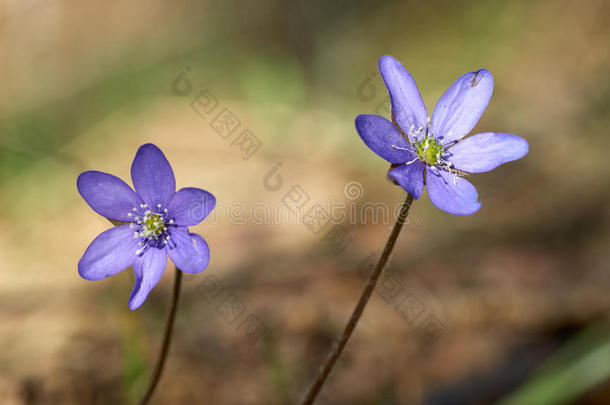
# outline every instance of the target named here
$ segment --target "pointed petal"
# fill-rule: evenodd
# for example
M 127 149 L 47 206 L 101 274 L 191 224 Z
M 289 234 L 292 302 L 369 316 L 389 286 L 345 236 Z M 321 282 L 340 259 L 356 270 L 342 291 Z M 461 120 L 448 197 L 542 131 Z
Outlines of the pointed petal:
M 133 230 L 127 225 L 122 225 L 107 230 L 96 237 L 86 250 L 78 264 L 78 270 L 81 277 L 88 280 L 100 280 L 118 273 L 132 265 L 136 252 L 138 248 L 137 241 L 133 236 Z
M 136 257 L 133 263 L 133 268 L 136 280 L 135 284 L 129 299 L 129 309 L 134 310 L 143 304 L 153 287 L 158 283 L 162 276 L 166 267 L 167 261 L 167 254 L 165 248 L 156 248 L 152 247 L 147 249 L 142 255 Z
M 457 177 L 453 174 L 441 169 L 432 170 L 428 169 L 426 175 L 426 181 L 429 196 L 432 202 L 437 208 L 454 215 L 469 215 L 475 213 L 480 209 L 481 203 L 477 201 L 478 194 L 474 186 L 469 182 L 463 178 Z
M 77 180 L 77 188 L 80 194 L 94 211 L 103 216 L 109 219 L 128 222 L 134 220 L 127 216 L 134 207 L 139 206 L 142 202 L 138 195 L 134 192 L 132 188 L 119 178 L 109 174 L 97 171 L 88 171 L 80 174 Z
M 379 58 L 379 69 L 389 94 L 392 107 L 392 112 L 396 122 L 405 134 L 408 134 L 411 126 L 414 126 L 416 131 L 420 126 L 425 129 L 427 125 L 427 112 L 419 91 L 413 78 L 400 62 L 391 56 L 387 55 Z
M 449 160 L 455 168 L 468 172 L 477 173 L 489 171 L 504 163 L 516 160 L 523 157 L 528 153 L 529 147 L 528 142 L 524 139 L 518 136 L 510 134 L 488 132 L 473 135 L 459 142 L 447 150 L 450 154 Z
M 489 103 L 493 90 L 493 78 L 490 72 L 484 69 L 474 72 L 466 73 L 459 78 L 449 87 L 436 104 L 431 120 L 430 132 L 437 138 L 442 140 L 443 144 L 447 145 L 451 142 L 460 139 L 469 133 L 477 123 Z
M 189 234 L 188 229 L 184 227 L 177 227 L 171 231 L 171 246 L 167 250 L 170 258 L 179 270 L 188 273 L 198 273 L 202 271 L 207 267 L 209 260 L 209 247 L 203 238 L 196 234 Z
M 169 204 L 168 209 L 170 218 L 174 220 L 177 225 L 182 226 L 193 226 L 203 221 L 215 207 L 216 201 L 215 197 L 210 193 L 204 190 L 196 188 L 183 188 L 174 194 Z
M 359 115 L 355 121 L 356 128 L 361 138 L 368 147 L 379 156 L 391 163 L 404 163 L 411 160 L 415 157 L 414 153 L 410 151 L 411 147 L 404 137 L 392 122 L 380 116 L 374 115 Z M 397 147 L 402 149 L 394 148 Z
M 145 144 L 139 148 L 132 164 L 131 171 L 132 180 L 136 191 L 141 198 L 151 207 L 161 204 L 165 207 L 175 192 L 175 180 L 173 171 L 168 161 L 160 149 L 156 146 L 152 144 Z
M 418 160 L 408 165 L 402 165 L 390 171 L 388 175 L 398 183 L 403 188 L 416 199 L 419 199 L 423 190 L 424 184 L 424 163 Z

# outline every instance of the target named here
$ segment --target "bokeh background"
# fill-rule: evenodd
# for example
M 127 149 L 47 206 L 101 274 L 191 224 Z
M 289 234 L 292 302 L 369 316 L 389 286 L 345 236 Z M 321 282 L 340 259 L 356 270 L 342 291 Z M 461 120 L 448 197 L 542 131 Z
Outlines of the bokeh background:
M 158 352 L 173 282 L 172 265 L 142 307 L 132 313 L 126 303 L 134 281 L 131 269 L 98 283 L 80 279 L 76 264 L 92 238 L 112 225 L 92 211 L 78 195 L 75 184 L 78 173 L 95 168 L 128 179 L 132 158 L 140 145 L 151 141 L 161 147 L 174 167 L 179 187 L 198 186 L 213 192 L 220 203 L 215 215 L 195 228 L 210 244 L 213 259 L 205 273 L 185 277 L 173 344 L 163 378 L 153 401 L 157 404 L 297 404 L 344 325 L 361 290 L 372 257 L 380 252 L 392 223 L 347 217 L 320 230 L 299 221 L 264 219 L 265 209 L 277 212 L 294 185 L 309 196 L 305 211 L 317 202 L 345 204 L 342 213 L 361 213 L 368 202 L 394 207 L 404 199 L 404 191 L 384 181 L 388 165 L 362 145 L 352 121 L 360 112 L 387 115 L 387 95 L 377 71 L 377 59 L 387 53 L 399 58 L 415 77 L 430 112 L 441 93 L 462 73 L 485 67 L 495 75 L 495 95 L 475 131 L 515 132 L 530 142 L 529 156 L 473 178 L 484 206 L 471 217 L 454 217 L 434 209 L 425 194 L 414 206 L 385 276 L 345 352 L 321 394 L 318 404 L 610 404 L 610 160 L 609 4 L 606 0 L 468 1 L 226 1 L 122 2 L 59 0 L 1 0 L 0 5 L 0 244 L 0 403 L 5 404 L 133 404 L 143 393 Z M 226 108 L 240 126 L 224 140 L 214 129 L 213 120 Z M 253 153 L 243 151 L 238 138 L 247 128 L 262 145 Z

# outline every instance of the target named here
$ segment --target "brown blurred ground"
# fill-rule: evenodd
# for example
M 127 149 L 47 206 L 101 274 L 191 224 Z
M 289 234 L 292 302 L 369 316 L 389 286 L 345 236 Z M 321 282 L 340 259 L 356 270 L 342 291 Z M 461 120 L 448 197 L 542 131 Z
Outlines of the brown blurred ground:
M 425 196 L 417 202 L 391 261 L 385 288 L 370 304 L 346 352 L 323 391 L 319 404 L 492 403 L 521 383 L 532 369 L 574 334 L 593 323 L 608 323 L 610 268 L 608 127 L 610 101 L 607 2 L 536 1 L 397 2 L 384 5 L 363 2 L 265 3 L 259 6 L 239 2 L 157 5 L 135 0 L 121 5 L 93 2 L 31 0 L 27 2 L 5 1 L 0 9 L 0 160 L 0 194 L 4 208 L 0 216 L 0 346 L 0 397 L 5 404 L 133 404 L 145 387 L 157 352 L 172 286 L 171 267 L 142 308 L 131 313 L 126 305 L 133 279 L 130 271 L 98 283 L 80 280 L 75 265 L 90 241 L 110 225 L 88 208 L 75 189 L 76 175 L 92 168 L 128 178 L 131 161 L 138 146 L 149 141 L 161 146 L 174 168 L 179 186 L 198 186 L 213 192 L 224 207 L 216 219 L 194 227 L 210 244 L 213 260 L 204 274 L 186 277 L 172 351 L 154 403 L 257 404 L 295 403 L 303 393 L 350 313 L 364 282 L 358 271 L 371 255 L 381 250 L 390 225 L 343 223 L 353 241 L 340 253 L 303 224 L 230 223 L 226 208 L 232 203 L 278 205 L 292 185 L 301 185 L 313 202 L 333 199 L 360 206 L 368 201 L 397 205 L 404 192 L 384 182 L 385 164 L 362 145 L 352 125 L 358 113 L 374 113 L 387 95 L 376 72 L 376 59 L 387 52 L 400 59 L 416 78 L 430 112 L 443 90 L 463 72 L 486 66 L 495 75 L 494 99 L 476 129 L 516 133 L 531 142 L 527 158 L 473 178 L 484 208 L 472 217 L 452 217 L 436 210 Z M 189 104 L 205 88 L 264 143 L 249 160 L 210 128 L 211 116 L 199 117 Z M 396 312 L 397 301 L 412 294 L 426 311 L 410 324 Z M 216 309 L 230 295 L 247 308 L 239 320 L 229 324 Z M 267 328 L 263 337 L 251 344 L 239 324 L 252 314 Z M 443 334 L 431 344 L 418 331 L 429 314 L 443 324 Z M 211 275 L 225 287 L 219 299 L 209 303 L 201 294 L 201 283 Z M 262 178 L 280 161 L 284 184 L 278 192 L 266 189 Z M 609 404 L 608 383 L 582 397 L 579 404 Z M 182 96 L 172 92 L 172 81 L 187 68 L 192 91 Z M 355 180 L 365 193 L 352 201 L 343 188 Z M 358 87 L 370 76 L 373 92 L 364 96 Z

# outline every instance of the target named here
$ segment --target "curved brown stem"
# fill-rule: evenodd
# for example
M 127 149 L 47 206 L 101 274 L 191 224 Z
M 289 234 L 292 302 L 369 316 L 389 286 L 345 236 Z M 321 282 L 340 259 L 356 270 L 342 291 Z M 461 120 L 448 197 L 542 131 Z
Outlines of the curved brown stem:
M 152 379 L 146 392 L 138 404 L 142 405 L 146 405 L 152 396 L 160 379 L 164 366 L 171 340 L 172 334 L 180 293 L 182 276 L 182 272 L 177 268 L 175 270 L 175 277 L 172 301 L 170 310 L 167 317 L 165 332 L 157 364 L 154 370 Z
M 335 364 L 341 355 L 357 324 L 374 290 L 382 272 L 389 259 L 403 225 L 407 217 L 414 198 L 407 192 L 407 196 L 401 208 L 399 215 L 387 241 L 384 249 L 369 279 L 351 316 L 346 326 L 342 335 L 334 347 L 323 367 L 321 368 L 302 403 L 302 405 L 312 405 Z

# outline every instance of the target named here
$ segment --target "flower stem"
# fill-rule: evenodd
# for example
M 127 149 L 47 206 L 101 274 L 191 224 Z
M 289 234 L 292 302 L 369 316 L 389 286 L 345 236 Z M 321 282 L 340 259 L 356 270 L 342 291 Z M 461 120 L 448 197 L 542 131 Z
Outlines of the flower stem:
M 141 405 L 146 405 L 152 396 L 160 379 L 164 366 L 171 340 L 175 317 L 178 305 L 181 286 L 182 273 L 177 267 L 175 270 L 175 277 L 172 301 L 170 310 L 167 317 L 165 333 L 158 360 L 149 387 L 139 403 Z
M 378 260 L 376 265 L 344 330 L 343 334 L 335 345 L 323 367 L 319 371 L 304 400 L 301 405 L 312 405 L 335 364 L 341 355 L 357 324 L 374 290 L 384 268 L 388 261 L 404 223 L 407 217 L 414 198 L 407 192 L 407 196 L 402 206 L 398 217 L 395 223 L 381 255 Z

